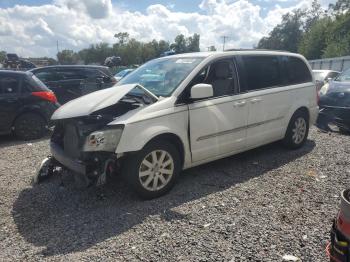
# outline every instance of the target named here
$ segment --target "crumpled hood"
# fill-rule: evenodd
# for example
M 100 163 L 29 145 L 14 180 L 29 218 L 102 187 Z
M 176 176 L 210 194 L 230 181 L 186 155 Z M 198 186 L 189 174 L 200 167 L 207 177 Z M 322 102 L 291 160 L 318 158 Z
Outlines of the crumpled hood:
M 59 108 L 55 111 L 51 118 L 53 120 L 72 118 L 76 117 L 85 116 L 97 111 L 115 104 L 121 99 L 128 93 L 138 85 L 136 84 L 128 84 L 124 85 L 116 86 L 109 88 L 97 91 L 89 94 L 70 101 Z

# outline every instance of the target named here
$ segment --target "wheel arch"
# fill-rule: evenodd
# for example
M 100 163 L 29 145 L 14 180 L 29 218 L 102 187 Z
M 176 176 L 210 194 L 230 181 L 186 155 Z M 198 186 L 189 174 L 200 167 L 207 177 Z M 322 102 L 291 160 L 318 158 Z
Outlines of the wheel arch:
M 13 129 L 18 118 L 26 114 L 35 114 L 40 116 L 46 123 L 48 122 L 44 115 L 39 111 L 41 110 L 37 110 L 34 108 L 32 108 L 27 111 L 21 111 L 21 112 L 17 114 L 12 123 L 12 126 L 11 126 Z
M 155 141 L 168 141 L 175 146 L 178 151 L 180 155 L 181 165 L 181 167 L 183 167 L 185 159 L 185 148 L 183 142 L 179 136 L 173 133 L 167 132 L 163 132 L 165 133 L 158 134 L 153 137 L 147 142 L 145 144 L 143 147 L 143 148 L 149 144 Z

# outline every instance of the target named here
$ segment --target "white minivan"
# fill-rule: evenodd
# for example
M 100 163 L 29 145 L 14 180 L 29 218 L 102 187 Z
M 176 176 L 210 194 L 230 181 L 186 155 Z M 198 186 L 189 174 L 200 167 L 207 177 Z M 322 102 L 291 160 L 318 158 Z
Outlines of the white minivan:
M 222 158 L 269 143 L 280 140 L 287 146 L 294 149 L 302 146 L 306 141 L 310 124 L 315 122 L 318 112 L 316 88 L 309 65 L 303 56 L 286 52 L 250 50 L 237 50 L 237 51 L 189 53 L 165 57 L 149 61 L 124 78 L 114 87 L 92 93 L 69 102 L 58 109 L 52 117 L 55 126 L 50 145 L 52 156 L 44 165 L 48 174 L 58 165 L 86 178 L 91 182 L 99 184 L 104 183 L 108 175 L 119 173 L 142 198 L 152 198 L 161 196 L 172 188 L 181 170 Z

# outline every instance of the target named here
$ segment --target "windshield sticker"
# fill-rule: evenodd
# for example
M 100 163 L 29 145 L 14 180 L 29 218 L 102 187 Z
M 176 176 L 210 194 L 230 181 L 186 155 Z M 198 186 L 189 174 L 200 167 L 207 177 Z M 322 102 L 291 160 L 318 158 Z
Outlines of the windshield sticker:
M 179 59 L 174 63 L 187 64 L 191 64 L 197 60 L 193 59 Z

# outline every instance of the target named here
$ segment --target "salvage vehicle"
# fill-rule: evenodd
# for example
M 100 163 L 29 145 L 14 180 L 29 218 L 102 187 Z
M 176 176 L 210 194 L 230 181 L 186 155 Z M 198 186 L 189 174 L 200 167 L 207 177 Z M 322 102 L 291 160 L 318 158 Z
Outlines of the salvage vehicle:
M 332 70 L 313 70 L 314 77 L 316 82 L 316 87 L 318 91 L 322 88 L 323 85 L 335 78 L 340 74 L 340 72 Z
M 92 93 L 69 102 L 58 109 L 52 117 L 55 127 L 50 144 L 52 156 L 43 162 L 34 180 L 38 181 L 52 173 L 56 166 L 70 170 L 93 183 L 102 184 L 110 174 L 120 173 L 132 188 L 142 197 L 148 199 L 158 197 L 169 191 L 174 185 L 179 174 L 182 170 L 232 155 L 276 141 L 282 140 L 285 145 L 293 149 L 300 148 L 306 141 L 310 124 L 315 122 L 318 112 L 316 88 L 311 71 L 305 58 L 300 55 L 286 52 L 248 50 L 240 51 L 190 53 L 159 58 L 146 63 L 124 78 L 114 87 Z M 158 75 L 158 77 L 143 77 L 146 75 Z
M 323 130 L 328 131 L 333 131 L 332 125 L 334 125 L 338 128 L 340 132 L 345 133 L 350 133 L 350 87 L 346 89 L 334 90 L 320 97 L 319 105 L 320 109 L 319 115 L 317 121 L 317 126 Z
M 29 71 L 34 74 L 54 92 L 60 104 L 63 104 L 71 100 L 95 91 L 111 87 L 117 82 L 112 73 L 110 72 L 108 67 L 102 66 L 71 65 L 68 66 L 64 65 L 59 65 L 57 66 L 50 66 L 33 69 Z
M 28 140 L 41 138 L 47 131 L 50 118 L 53 113 L 59 106 L 55 95 L 38 79 L 32 73 L 6 70 L 0 70 L 0 134 L 6 134 L 14 132 L 16 136 L 24 140 Z

